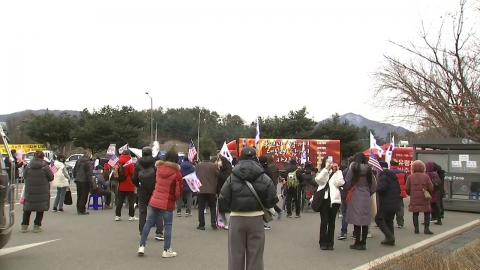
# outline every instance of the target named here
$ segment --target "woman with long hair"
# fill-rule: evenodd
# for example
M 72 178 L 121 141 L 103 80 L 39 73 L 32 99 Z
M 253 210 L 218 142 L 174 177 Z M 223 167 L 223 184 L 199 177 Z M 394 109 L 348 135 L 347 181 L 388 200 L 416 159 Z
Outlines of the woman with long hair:
M 31 213 L 36 211 L 36 216 L 34 222 L 34 227 L 33 232 L 37 233 L 42 231 L 41 228 L 44 212 L 49 210 L 50 202 L 50 183 L 55 178 L 48 164 L 44 159 L 44 155 L 43 151 L 37 150 L 34 155 L 34 157 L 30 162 L 24 172 L 24 196 L 23 219 L 21 225 L 21 232 L 26 233 L 29 225 Z
M 52 186 L 57 188 L 57 192 L 53 207 L 53 212 L 63 212 L 63 207 L 66 193 L 69 186 L 69 181 L 70 181 L 68 172 L 64 164 L 66 160 L 63 155 L 58 155 L 56 160 L 54 162 L 54 166 L 58 169 L 54 175 L 54 179 L 52 182 Z
M 347 198 L 349 197 L 348 193 L 350 193 L 346 215 L 346 223 L 354 225 L 355 243 L 349 247 L 352 249 L 359 250 L 366 250 L 366 241 L 373 214 L 371 209 L 372 205 L 371 197 L 376 191 L 377 185 L 371 168 L 366 157 L 363 153 L 356 153 L 354 159 L 354 160 L 349 169 L 346 178 L 344 189 L 347 194 Z
M 342 172 L 334 161 L 325 157 L 324 157 L 321 164 L 321 171 L 316 175 L 315 180 L 318 185 L 316 196 L 323 195 L 323 199 L 320 205 L 320 230 L 319 243 L 321 250 L 334 250 L 334 237 L 336 216 L 342 202 L 340 189 L 345 183 Z
M 219 171 L 217 188 L 216 193 L 216 194 L 220 194 L 220 191 L 227 179 L 231 174 L 233 167 L 229 160 L 220 154 L 217 163 Z M 228 224 L 226 216 L 226 214 L 228 210 L 220 208 L 220 206 L 218 206 L 218 213 L 221 219 L 225 222 L 225 226 L 222 228 L 228 230 Z

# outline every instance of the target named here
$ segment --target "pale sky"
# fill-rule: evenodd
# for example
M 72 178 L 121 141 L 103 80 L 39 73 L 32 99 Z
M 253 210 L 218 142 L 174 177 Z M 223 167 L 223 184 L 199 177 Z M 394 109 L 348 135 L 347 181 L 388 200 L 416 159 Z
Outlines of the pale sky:
M 415 0 L 393 1 L 380 0 L 358 1 L 322 1 L 318 0 L 286 1 L 210 1 L 157 1 L 71 1 L 67 0 L 53 1 L 11 1 L 1 0 L 0 5 L 0 85 L 3 101 L 0 110 L 0 115 L 28 109 L 77 110 L 97 108 L 107 105 L 131 105 L 137 109 L 150 109 L 150 100 L 145 94 L 145 90 L 151 94 L 155 107 L 183 107 L 202 106 L 223 114 L 237 114 L 249 122 L 258 116 L 282 115 L 306 105 L 314 120 L 321 120 L 336 112 L 341 114 L 353 112 L 373 120 L 383 121 L 388 115 L 388 111 L 376 111 L 373 100 L 366 104 L 372 92 L 371 73 L 380 65 L 383 53 L 399 53 L 387 40 L 403 43 L 416 40 L 421 17 L 428 25 L 440 22 L 442 14 L 458 9 L 458 0 Z

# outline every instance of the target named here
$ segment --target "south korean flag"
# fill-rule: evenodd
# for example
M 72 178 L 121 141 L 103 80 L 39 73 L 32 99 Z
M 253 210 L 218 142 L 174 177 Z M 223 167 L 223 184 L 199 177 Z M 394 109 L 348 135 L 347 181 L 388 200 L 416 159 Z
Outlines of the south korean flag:
M 227 145 L 225 141 L 224 144 L 221 149 L 220 151 L 220 155 L 221 155 L 227 159 L 231 164 L 233 160 L 233 157 L 232 157 Z

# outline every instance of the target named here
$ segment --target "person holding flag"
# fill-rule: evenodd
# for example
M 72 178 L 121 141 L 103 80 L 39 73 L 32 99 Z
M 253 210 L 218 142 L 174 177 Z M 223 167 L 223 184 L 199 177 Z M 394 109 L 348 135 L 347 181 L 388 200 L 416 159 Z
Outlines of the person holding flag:
M 351 164 L 346 176 L 344 190 L 347 194 L 345 201 L 347 205 L 346 222 L 354 225 L 355 243 L 349 247 L 352 249 L 359 250 L 366 250 L 366 241 L 371 223 L 372 223 L 372 216 L 376 213 L 372 213 L 371 204 L 371 196 L 376 192 L 377 186 L 372 169 L 369 164 L 370 162 L 363 153 L 357 153 L 354 158 L 354 162 Z

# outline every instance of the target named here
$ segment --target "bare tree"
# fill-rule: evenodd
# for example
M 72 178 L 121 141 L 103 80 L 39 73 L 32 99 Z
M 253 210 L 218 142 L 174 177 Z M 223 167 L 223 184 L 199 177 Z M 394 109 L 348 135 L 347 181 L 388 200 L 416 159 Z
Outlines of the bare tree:
M 411 56 L 409 60 L 401 60 L 389 55 L 384 55 L 385 63 L 373 74 L 376 85 L 374 94 L 375 98 L 386 100 L 385 105 L 391 110 L 399 109 L 396 115 L 411 124 L 415 124 L 422 130 L 429 130 L 431 134 L 441 137 L 464 137 L 480 142 L 480 128 L 477 127 L 476 122 L 479 118 L 480 108 L 480 54 L 480 48 L 478 40 L 473 31 L 465 31 L 465 11 L 474 8 L 467 6 L 466 0 L 460 0 L 460 10 L 454 15 L 449 14 L 443 21 L 437 35 L 431 38 L 423 23 L 419 34 L 422 41 L 421 45 L 412 44 L 404 45 L 390 41 Z M 445 35 L 443 28 L 450 19 L 453 39 Z

